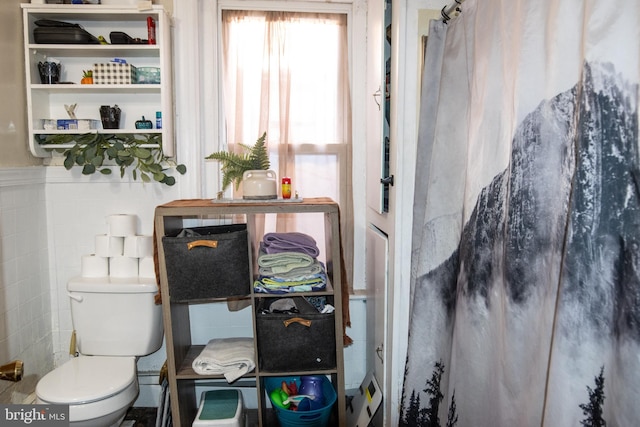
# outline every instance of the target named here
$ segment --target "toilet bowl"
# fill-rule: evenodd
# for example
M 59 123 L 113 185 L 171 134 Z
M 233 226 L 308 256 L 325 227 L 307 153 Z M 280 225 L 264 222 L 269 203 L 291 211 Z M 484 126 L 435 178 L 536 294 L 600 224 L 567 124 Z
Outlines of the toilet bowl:
M 69 418 L 70 426 L 77 427 L 102 427 L 119 426 L 125 416 L 128 409 L 137 397 L 139 391 L 136 372 L 136 359 L 132 357 L 88 356 L 80 356 L 70 360 L 47 374 L 38 383 L 36 389 L 36 404 L 54 404 L 69 405 Z

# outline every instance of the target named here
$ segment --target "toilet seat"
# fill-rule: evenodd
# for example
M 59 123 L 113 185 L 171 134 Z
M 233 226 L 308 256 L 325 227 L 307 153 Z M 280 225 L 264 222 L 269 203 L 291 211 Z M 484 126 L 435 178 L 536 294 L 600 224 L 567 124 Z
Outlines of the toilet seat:
M 81 356 L 72 359 L 45 375 L 37 384 L 36 393 L 38 397 L 50 403 L 71 404 L 83 404 L 106 399 L 121 392 L 136 381 L 136 366 L 134 357 L 88 356 Z
M 124 414 L 126 410 L 137 398 L 139 390 L 134 357 L 82 356 L 72 359 L 44 376 L 38 383 L 36 387 L 37 403 L 49 404 L 69 404 L 69 421 L 74 422 L 78 425 L 94 425 L 90 420 L 120 413 Z M 83 420 L 89 423 L 76 423 Z

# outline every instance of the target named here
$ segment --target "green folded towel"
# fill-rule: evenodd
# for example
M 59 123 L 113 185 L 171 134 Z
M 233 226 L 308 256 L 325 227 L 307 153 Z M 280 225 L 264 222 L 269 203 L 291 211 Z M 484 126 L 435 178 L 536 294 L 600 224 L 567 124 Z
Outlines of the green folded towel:
M 313 265 L 316 261 L 313 257 L 303 253 L 293 252 L 284 252 L 272 254 L 267 254 L 261 251 L 258 257 L 258 267 L 259 265 L 261 275 L 271 275 L 275 274 L 286 273 L 294 269 L 309 267 Z
M 324 282 L 324 278 L 315 278 L 306 280 L 292 281 L 283 282 L 274 280 L 266 277 L 264 277 L 259 280 L 264 286 L 268 288 L 291 287 L 309 285 L 319 284 Z

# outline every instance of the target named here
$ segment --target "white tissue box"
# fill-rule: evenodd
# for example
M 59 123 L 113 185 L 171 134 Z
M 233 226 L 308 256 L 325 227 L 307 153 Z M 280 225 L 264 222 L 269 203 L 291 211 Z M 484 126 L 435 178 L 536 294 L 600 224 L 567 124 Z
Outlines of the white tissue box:
M 239 390 L 233 389 L 223 389 L 221 390 L 214 390 L 206 391 L 202 393 L 198 411 L 192 426 L 195 427 L 244 427 L 244 416 L 242 395 Z

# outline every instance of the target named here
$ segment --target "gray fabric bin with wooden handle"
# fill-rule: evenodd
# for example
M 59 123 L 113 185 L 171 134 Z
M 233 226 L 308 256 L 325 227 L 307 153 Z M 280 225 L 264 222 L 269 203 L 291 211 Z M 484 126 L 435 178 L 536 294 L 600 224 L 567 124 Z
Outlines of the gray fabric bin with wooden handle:
M 234 224 L 217 226 L 198 227 L 182 230 L 177 236 L 163 236 L 162 240 L 165 258 L 169 291 L 169 297 L 172 302 L 196 302 L 210 299 L 249 295 L 251 287 L 248 238 L 246 224 Z
M 335 332 L 334 313 L 321 313 L 303 297 L 291 296 L 299 312 L 291 313 L 269 313 L 269 305 L 278 298 L 261 298 L 256 308 L 256 326 L 259 369 L 264 372 L 281 372 L 312 371 L 320 369 L 336 369 Z

